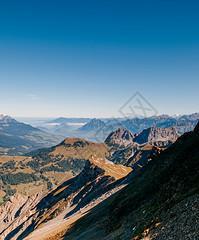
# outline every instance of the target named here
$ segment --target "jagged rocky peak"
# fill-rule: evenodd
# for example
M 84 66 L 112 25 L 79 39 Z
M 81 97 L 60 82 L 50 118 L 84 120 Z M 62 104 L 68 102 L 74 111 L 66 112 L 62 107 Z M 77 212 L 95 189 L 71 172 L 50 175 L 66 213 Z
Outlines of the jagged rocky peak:
M 163 145 L 175 142 L 179 136 L 175 127 L 164 128 L 152 127 L 144 130 L 134 138 L 134 141 L 140 144 L 150 143 L 158 145 Z
M 107 145 L 112 147 L 115 146 L 128 146 L 128 145 L 133 143 L 134 136 L 130 131 L 125 128 L 119 128 L 115 131 L 114 131 L 111 133 L 109 135 L 106 139 L 105 142 Z
M 194 127 L 194 132 L 197 132 L 195 133 L 199 134 L 199 120 L 198 122 L 195 128 Z

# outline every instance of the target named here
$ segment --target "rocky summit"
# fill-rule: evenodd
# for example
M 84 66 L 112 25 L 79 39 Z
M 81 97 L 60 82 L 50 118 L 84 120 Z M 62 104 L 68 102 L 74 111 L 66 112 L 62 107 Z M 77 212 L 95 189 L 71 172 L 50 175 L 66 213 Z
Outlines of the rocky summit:
M 128 130 L 124 128 L 118 128 L 118 129 L 109 134 L 110 135 L 106 138 L 105 143 L 110 147 L 114 147 L 118 148 L 119 147 L 126 147 L 131 144 L 133 143 L 134 135 Z
M 166 128 L 162 128 L 152 127 L 144 130 L 134 138 L 134 141 L 139 144 L 143 144 L 150 143 L 157 146 L 166 146 L 176 141 L 179 136 L 177 132 L 175 127 Z

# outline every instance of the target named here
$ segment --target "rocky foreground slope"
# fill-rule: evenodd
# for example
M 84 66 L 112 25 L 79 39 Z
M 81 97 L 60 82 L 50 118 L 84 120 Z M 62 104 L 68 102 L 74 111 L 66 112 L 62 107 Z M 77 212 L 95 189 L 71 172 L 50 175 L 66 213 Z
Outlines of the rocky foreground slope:
M 183 240 L 198 239 L 199 235 L 199 141 L 199 124 L 194 131 L 186 133 L 181 137 L 170 147 L 158 156 L 139 172 L 133 175 L 131 179 L 131 183 L 125 188 L 114 195 L 109 199 L 100 204 L 87 215 L 75 223 L 70 229 L 62 230 L 58 238 L 54 237 L 49 239 L 64 239 L 77 240 L 81 239 L 88 240 L 92 239 L 101 240 L 111 240 L 120 239 L 125 240 L 140 239 L 175 240 L 179 239 Z
M 75 177 L 65 181 L 56 188 L 46 194 L 39 193 L 31 196 L 23 196 L 19 194 L 14 195 L 10 200 L 0 207 L 0 239 L 22 239 L 29 238 L 29 234 L 33 232 L 33 239 L 37 239 L 37 229 L 41 232 L 38 238 L 41 239 L 41 234 L 45 233 L 46 230 L 57 229 L 52 227 L 58 223 L 67 224 L 68 220 L 71 221 L 71 217 L 79 218 L 87 211 L 106 198 L 123 187 L 122 179 L 131 172 L 131 168 L 125 167 L 121 165 L 116 165 L 104 158 L 100 158 L 95 153 L 90 159 L 85 161 L 84 167 L 80 174 Z M 55 151 L 57 153 L 62 143 Z M 74 144 L 74 141 L 70 142 L 70 144 Z M 65 143 L 69 144 L 68 139 Z M 62 150 L 61 154 L 65 154 Z M 43 231 L 40 229 L 44 228 Z

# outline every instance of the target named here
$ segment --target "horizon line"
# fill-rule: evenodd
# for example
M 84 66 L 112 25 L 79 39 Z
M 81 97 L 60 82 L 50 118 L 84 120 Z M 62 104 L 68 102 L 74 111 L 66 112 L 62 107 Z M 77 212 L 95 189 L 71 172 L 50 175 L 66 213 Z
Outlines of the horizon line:
M 193 112 L 177 113 L 175 114 L 163 113 L 155 115 L 143 116 L 144 115 L 130 116 L 66 116 L 62 115 L 54 116 L 22 116 L 6 114 L 3 114 L 1 115 L 8 116 L 15 118 L 32 118 L 39 119 L 37 118 L 46 119 L 53 118 L 51 119 L 64 118 L 75 118 L 92 119 L 110 119 L 119 118 L 123 119 L 134 118 L 144 118 L 157 117 L 166 115 L 170 117 L 179 117 L 184 115 L 188 115 L 199 114 L 199 112 L 195 111 Z

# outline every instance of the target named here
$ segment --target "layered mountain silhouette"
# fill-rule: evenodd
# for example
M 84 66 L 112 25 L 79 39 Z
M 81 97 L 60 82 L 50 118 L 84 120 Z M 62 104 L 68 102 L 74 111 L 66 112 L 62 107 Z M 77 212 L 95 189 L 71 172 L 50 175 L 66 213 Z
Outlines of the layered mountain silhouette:
M 8 116 L 4 115 L 0 115 L 0 154 L 6 154 L 17 155 L 26 153 L 31 151 L 35 149 L 52 146 L 56 144 L 61 141 L 62 138 L 43 131 L 37 128 L 35 128 L 30 125 L 19 122 L 12 118 Z
M 145 129 L 153 127 L 162 128 L 166 128 L 175 127 L 176 131 L 180 135 L 188 131 L 193 130 L 196 124 L 199 117 L 199 113 L 194 113 L 194 114 L 179 116 L 175 116 L 163 115 L 144 118 L 136 118 L 138 117 L 126 119 L 120 118 L 95 119 L 83 118 L 59 118 L 46 123 L 41 128 L 52 133 L 64 136 L 85 138 L 92 141 L 104 141 L 109 134 L 113 131 L 117 130 L 119 128 L 125 128 L 135 134 L 139 133 Z M 81 124 L 81 126 L 77 125 Z

